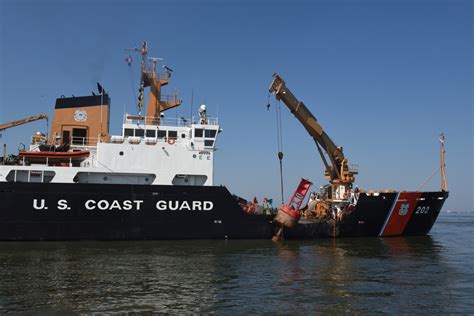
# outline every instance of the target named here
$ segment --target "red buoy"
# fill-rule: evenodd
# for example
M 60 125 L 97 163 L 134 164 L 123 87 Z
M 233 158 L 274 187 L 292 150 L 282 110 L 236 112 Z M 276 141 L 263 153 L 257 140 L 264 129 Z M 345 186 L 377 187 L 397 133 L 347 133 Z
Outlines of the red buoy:
M 299 185 L 296 190 L 291 199 L 289 205 L 282 204 L 279 209 L 277 214 L 273 220 L 289 228 L 296 226 L 301 216 L 299 209 L 312 183 L 306 179 L 302 178 Z
M 287 227 L 290 228 L 295 227 L 298 222 L 301 216 L 301 212 L 287 205 L 283 204 L 282 204 L 279 209 L 277 214 L 273 220 Z

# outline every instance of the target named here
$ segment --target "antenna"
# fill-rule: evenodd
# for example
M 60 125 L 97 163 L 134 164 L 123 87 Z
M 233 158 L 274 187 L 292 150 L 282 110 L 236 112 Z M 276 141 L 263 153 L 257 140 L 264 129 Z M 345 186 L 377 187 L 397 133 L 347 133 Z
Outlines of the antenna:
M 100 114 L 100 127 L 99 142 L 102 142 L 103 128 L 103 100 L 105 91 L 102 86 L 98 83 L 97 83 L 101 97 Z
M 143 67 L 145 63 L 145 59 L 147 59 L 147 55 L 149 50 L 147 41 L 143 41 L 142 48 L 136 48 L 138 47 L 132 48 L 126 48 L 123 50 L 128 51 L 139 52 L 142 57 L 142 67 Z M 126 61 L 129 62 L 128 58 Z M 156 65 L 156 62 L 155 63 Z
M 146 58 L 156 64 L 157 61 L 161 61 L 165 60 L 163 58 L 155 57 L 148 57 Z
M 194 88 L 192 88 L 191 99 L 191 114 L 190 118 L 191 120 L 191 124 L 193 124 L 193 102 L 194 92 Z
M 143 58 L 147 55 L 148 51 L 149 50 L 147 41 L 144 41 L 142 45 L 142 48 L 136 48 L 138 47 L 132 48 L 125 48 L 125 51 L 132 51 L 139 52 L 142 56 Z

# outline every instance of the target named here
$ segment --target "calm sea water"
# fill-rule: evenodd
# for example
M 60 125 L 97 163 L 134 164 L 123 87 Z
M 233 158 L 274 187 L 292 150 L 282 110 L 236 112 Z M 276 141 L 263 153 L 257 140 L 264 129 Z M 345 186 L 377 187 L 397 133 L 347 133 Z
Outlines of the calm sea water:
M 402 238 L 363 238 L 330 240 L 273 242 L 269 241 L 166 241 L 131 242 L 0 242 L 0 314 L 11 312 L 30 312 L 34 314 L 150 312 L 239 314 L 255 313 L 306 314 L 331 313 L 440 313 L 449 312 L 474 313 L 474 213 L 442 213 L 429 236 Z

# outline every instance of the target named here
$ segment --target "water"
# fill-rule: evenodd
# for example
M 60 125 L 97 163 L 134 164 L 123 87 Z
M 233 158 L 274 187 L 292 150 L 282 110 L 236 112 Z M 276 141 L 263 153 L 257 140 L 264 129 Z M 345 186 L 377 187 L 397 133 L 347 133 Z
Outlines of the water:
M 333 313 L 435 313 L 452 312 L 474 313 L 474 248 L 472 244 L 474 229 L 474 213 L 442 213 L 430 236 L 401 238 L 369 238 L 305 241 L 289 241 L 278 243 L 267 241 L 189 241 L 105 242 L 0 242 L 0 314 L 11 312 L 30 312 L 36 314 L 150 312 L 241 314 L 255 313 L 304 314 Z

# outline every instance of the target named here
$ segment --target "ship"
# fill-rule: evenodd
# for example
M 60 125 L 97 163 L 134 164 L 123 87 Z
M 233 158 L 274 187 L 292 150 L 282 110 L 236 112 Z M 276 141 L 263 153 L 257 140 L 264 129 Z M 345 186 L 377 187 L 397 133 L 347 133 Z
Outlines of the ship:
M 164 73 L 159 73 L 156 66 L 159 59 L 148 56 L 148 45 L 145 41 L 140 48 L 128 49 L 141 55 L 141 71 L 137 113 L 133 114 L 124 113 L 120 134 L 114 136 L 109 132 L 111 105 L 109 93 L 98 83 L 98 93 L 85 96 L 60 97 L 56 99 L 51 127 L 48 134 L 36 133 L 32 136 L 30 147 L 6 158 L 6 149 L 0 164 L 0 240 L 148 240 L 205 239 L 300 239 L 334 237 L 422 235 L 429 233 L 448 195 L 446 188 L 438 192 L 363 191 L 352 187 L 356 171 L 350 168 L 340 149 L 333 144 L 304 104 L 295 98 L 277 74 L 269 90 L 286 103 L 315 140 L 322 157 L 324 151 L 328 152 L 333 166 L 326 162 L 326 175 L 331 182 L 318 192 L 313 192 L 304 207 L 305 198 L 311 185 L 309 180 L 303 179 L 289 202 L 275 209 L 267 200 L 262 206 L 256 199 L 247 200 L 233 194 L 224 186 L 214 184 L 214 162 L 218 139 L 222 131 L 218 118 L 208 115 L 206 105 L 201 105 L 195 117 L 168 118 L 163 114 L 168 110 L 183 104 L 176 94 L 164 95 L 161 90 L 169 83 L 172 69 L 165 67 Z M 1 125 L 0 131 L 46 117 L 41 115 Z M 144 110 L 145 91 L 148 91 L 148 103 Z M 129 67 L 132 59 L 127 55 Z

